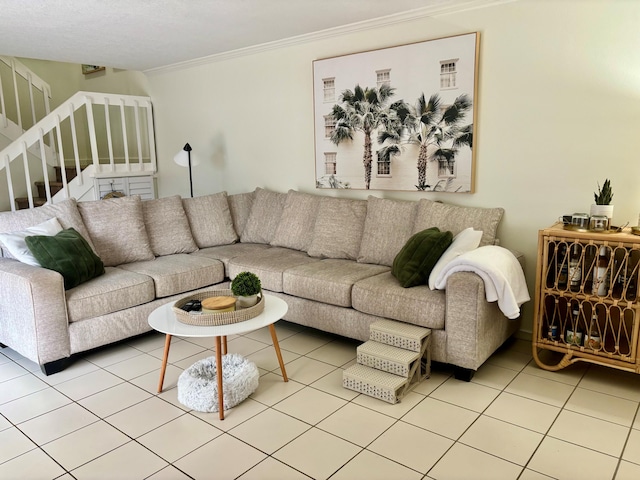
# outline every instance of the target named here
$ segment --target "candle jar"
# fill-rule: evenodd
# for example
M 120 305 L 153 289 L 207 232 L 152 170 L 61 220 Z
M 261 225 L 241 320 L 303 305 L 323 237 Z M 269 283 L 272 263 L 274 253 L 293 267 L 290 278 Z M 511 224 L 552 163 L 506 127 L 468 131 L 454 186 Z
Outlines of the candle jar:
M 572 216 L 572 220 L 571 222 L 573 226 L 586 229 L 589 228 L 589 215 L 585 213 L 574 213 Z
M 595 231 L 606 231 L 608 224 L 608 217 L 601 215 L 593 215 L 590 220 L 590 230 Z

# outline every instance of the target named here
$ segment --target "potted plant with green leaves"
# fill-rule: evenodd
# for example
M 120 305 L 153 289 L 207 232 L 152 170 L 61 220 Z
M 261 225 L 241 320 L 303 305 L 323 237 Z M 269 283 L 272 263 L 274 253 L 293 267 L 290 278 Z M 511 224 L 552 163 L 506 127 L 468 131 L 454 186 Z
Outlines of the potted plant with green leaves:
M 614 195 L 612 189 L 610 179 L 606 179 L 601 187 L 598 183 L 598 190 L 594 194 L 594 198 L 595 204 L 591 205 L 590 215 L 593 217 L 595 215 L 605 215 L 608 219 L 608 225 L 610 228 L 613 215 L 613 210 L 614 206 L 610 204 Z
M 231 287 L 233 295 L 237 297 L 237 306 L 243 308 L 254 306 L 258 301 L 258 295 L 262 292 L 260 279 L 253 272 L 241 272 L 232 280 Z

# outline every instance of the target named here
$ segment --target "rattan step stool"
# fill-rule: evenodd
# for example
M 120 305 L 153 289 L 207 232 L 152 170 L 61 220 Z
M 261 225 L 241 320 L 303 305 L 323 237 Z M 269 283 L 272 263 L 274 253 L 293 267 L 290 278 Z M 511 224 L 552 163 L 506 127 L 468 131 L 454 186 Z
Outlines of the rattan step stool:
M 430 375 L 431 360 L 429 347 L 431 338 L 429 329 L 390 320 L 380 320 L 370 326 L 370 340 L 359 346 L 357 350 L 357 364 L 343 371 L 343 387 L 392 403 L 398 403 L 411 388 Z

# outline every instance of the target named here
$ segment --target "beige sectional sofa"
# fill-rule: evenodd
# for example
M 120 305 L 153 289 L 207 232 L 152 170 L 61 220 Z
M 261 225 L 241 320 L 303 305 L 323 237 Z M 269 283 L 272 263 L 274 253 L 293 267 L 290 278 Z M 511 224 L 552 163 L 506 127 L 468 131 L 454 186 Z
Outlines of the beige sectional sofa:
M 253 192 L 226 196 L 225 192 L 185 200 L 177 196 L 145 201 L 136 196 L 86 202 L 66 201 L 29 210 L 0 213 L 0 233 L 20 231 L 55 217 L 63 228 L 75 228 L 89 243 L 105 265 L 105 273 L 65 291 L 62 275 L 57 272 L 17 261 L 0 241 L 0 342 L 41 365 L 43 372 L 50 374 L 62 370 L 77 354 L 149 331 L 147 317 L 154 308 L 195 291 L 226 286 L 229 279 L 245 269 L 258 274 L 266 291 L 284 299 L 289 304 L 286 320 L 359 340 L 368 340 L 370 324 L 382 317 L 432 328 L 432 360 L 455 365 L 458 378 L 468 378 L 519 326 L 519 319 L 509 321 L 494 302 L 486 302 L 483 280 L 473 272 L 458 272 L 449 277 L 445 290 L 430 290 L 427 284 L 404 289 L 390 272 L 395 256 L 414 233 L 434 226 L 456 234 L 469 226 L 483 231 L 481 245 L 493 245 L 503 210 L 460 207 L 423 199 L 416 202 L 388 200 L 371 196 L 366 200 L 355 200 L 290 191 L 284 194 L 258 188 Z

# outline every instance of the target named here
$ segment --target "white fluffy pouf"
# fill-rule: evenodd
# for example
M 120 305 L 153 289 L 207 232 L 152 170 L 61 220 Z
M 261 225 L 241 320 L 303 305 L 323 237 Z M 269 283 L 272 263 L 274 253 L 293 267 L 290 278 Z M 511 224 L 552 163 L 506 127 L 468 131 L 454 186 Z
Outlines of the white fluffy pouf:
M 197 361 L 180 375 L 178 382 L 178 401 L 190 409 L 202 412 L 218 412 L 218 397 L 216 360 L 213 356 Z M 227 354 L 222 357 L 223 387 L 223 404 L 225 410 L 232 408 L 244 400 L 257 389 L 259 381 L 259 372 L 256 364 L 237 354 Z

